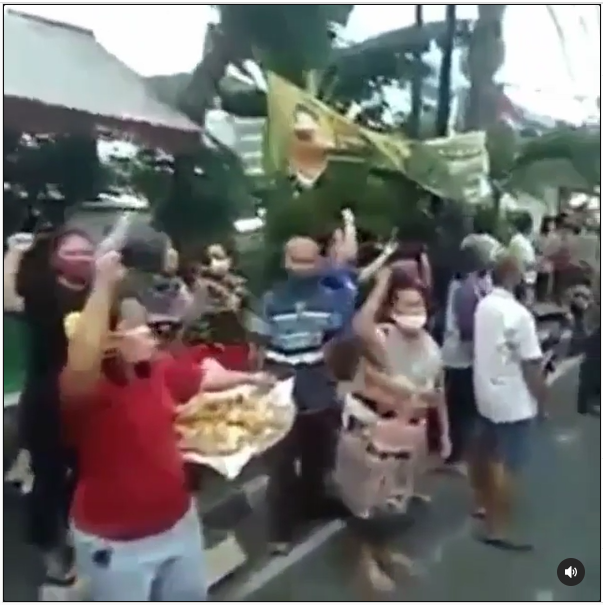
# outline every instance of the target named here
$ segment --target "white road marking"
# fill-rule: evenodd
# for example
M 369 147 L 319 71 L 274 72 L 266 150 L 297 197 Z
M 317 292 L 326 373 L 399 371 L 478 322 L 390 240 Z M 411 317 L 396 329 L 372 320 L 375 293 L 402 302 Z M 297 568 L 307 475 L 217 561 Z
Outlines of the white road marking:
M 300 562 L 307 556 L 315 551 L 347 526 L 344 521 L 335 520 L 317 529 L 305 540 L 296 546 L 285 556 L 275 556 L 265 565 L 254 573 L 223 600 L 233 602 L 241 602 L 260 589 Z

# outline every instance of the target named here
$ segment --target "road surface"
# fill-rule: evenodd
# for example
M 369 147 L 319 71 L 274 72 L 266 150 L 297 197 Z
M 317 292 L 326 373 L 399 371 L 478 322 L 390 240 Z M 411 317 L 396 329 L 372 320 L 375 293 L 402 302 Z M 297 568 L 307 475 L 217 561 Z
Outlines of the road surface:
M 524 525 L 536 548 L 533 554 L 521 555 L 498 552 L 477 542 L 472 536 L 476 525 L 466 517 L 469 504 L 467 485 L 461 479 L 441 476 L 434 478 L 431 492 L 435 499 L 429 509 L 418 509 L 411 527 L 393 528 L 397 547 L 418 560 L 422 574 L 414 580 L 402 578 L 395 593 L 378 599 L 401 601 L 600 601 L 601 547 L 600 423 L 598 419 L 579 417 L 574 413 L 577 373 L 575 367 L 555 383 L 550 419 L 539 427 L 535 439 L 533 458 L 527 473 Z M 263 553 L 262 507 L 243 523 L 242 540 L 249 542 L 250 565 L 223 583 L 214 594 L 215 600 L 284 601 L 367 601 L 355 581 L 354 553 L 347 530 L 338 522 L 319 528 L 285 560 L 271 560 Z M 4 600 L 11 602 L 36 601 L 36 584 L 41 574 L 35 556 L 22 542 L 20 526 L 20 502 L 8 495 L 5 499 L 4 532 Z M 582 583 L 574 588 L 562 586 L 555 573 L 562 559 L 578 558 L 586 567 L 586 576 Z

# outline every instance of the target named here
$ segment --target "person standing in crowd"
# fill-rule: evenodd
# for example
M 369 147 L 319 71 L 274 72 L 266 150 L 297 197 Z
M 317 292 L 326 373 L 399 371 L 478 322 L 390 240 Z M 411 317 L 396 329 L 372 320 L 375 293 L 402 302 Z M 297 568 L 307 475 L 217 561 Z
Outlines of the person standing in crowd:
M 13 247 L 9 254 L 21 254 L 19 260 L 13 264 L 14 271 L 7 276 L 5 259 L 5 292 L 11 291 L 10 303 L 15 310 L 21 310 L 26 332 L 27 348 L 26 372 L 24 386 L 18 406 L 20 445 L 29 452 L 33 484 L 28 498 L 27 509 L 29 540 L 43 553 L 46 575 L 44 586 L 70 587 L 75 580 L 67 546 L 67 516 L 72 494 L 71 483 L 75 471 L 62 436 L 59 405 L 58 376 L 66 358 L 67 344 L 63 327 L 63 317 L 71 311 L 80 309 L 85 300 L 93 270 L 94 245 L 84 232 L 76 230 L 66 230 L 60 233 L 44 230 L 36 235 L 31 247 L 23 252 Z
M 565 304 L 566 300 L 565 294 L 571 282 L 572 252 L 572 231 L 566 213 L 560 213 L 555 219 L 555 227 L 551 235 L 547 238 L 543 253 L 544 259 L 550 262 L 552 269 L 552 293 L 554 301 L 559 304 Z
M 415 479 L 425 468 L 428 452 L 445 459 L 450 455 L 447 411 L 442 394 L 442 365 L 438 346 L 426 330 L 427 318 L 426 292 L 424 286 L 403 269 L 387 270 L 379 273 L 376 285 L 354 320 L 355 331 L 360 337 L 363 351 L 372 351 L 372 356 L 363 356 L 351 387 L 351 392 L 346 409 L 340 456 L 346 456 L 345 447 L 353 447 L 361 433 L 368 435 L 363 454 L 355 453 L 358 466 L 355 472 L 349 464 L 347 470 L 338 462 L 336 473 L 346 502 L 371 502 L 370 510 L 358 510 L 355 505 L 350 509 L 354 516 L 353 525 L 362 543 L 361 560 L 363 569 L 374 588 L 389 587 L 392 581 L 388 574 L 398 564 L 412 572 L 412 562 L 405 556 L 391 551 L 387 544 L 391 530 L 379 517 L 379 509 L 389 508 L 403 514 L 412 498 L 431 499 L 415 491 Z M 391 485 L 391 490 L 382 492 L 383 501 L 378 501 L 379 493 L 370 493 L 377 485 Z M 381 472 L 385 473 L 381 478 L 375 475 Z
M 554 236 L 555 228 L 555 217 L 549 216 L 545 216 L 542 220 L 536 248 L 538 259 L 537 279 L 535 291 L 537 301 L 545 301 L 551 298 L 552 290 L 553 266 L 551 260 L 545 257 L 545 250 L 550 247 L 549 242 Z
M 531 305 L 534 300 L 534 289 L 536 284 L 537 272 L 537 260 L 535 248 L 532 242 L 533 228 L 533 221 L 529 212 L 522 212 L 515 218 L 515 226 L 516 232 L 511 239 L 509 245 L 509 252 L 514 255 L 522 268 L 523 274 L 523 278 L 522 282 L 518 288 L 517 294 L 519 299 L 526 304 Z
M 477 499 L 483 508 L 485 532 L 479 537 L 485 544 L 504 550 L 523 552 L 532 550 L 532 545 L 512 538 L 512 517 L 516 502 L 519 474 L 528 460 L 532 427 L 540 405 L 544 405 L 546 397 L 546 385 L 543 366 L 543 356 L 537 334 L 535 319 L 528 309 L 515 298 L 513 292 L 522 278 L 522 267 L 513 255 L 507 254 L 497 260 L 492 272 L 493 290 L 479 302 L 475 315 L 474 342 L 474 383 L 477 408 L 480 416 L 476 447 L 478 454 L 474 480 Z
M 226 310 L 238 312 L 247 294 L 245 280 L 232 272 L 232 258 L 221 244 L 212 244 L 207 248 L 201 276 L 216 310 Z
M 177 412 L 176 404 L 186 402 L 203 387 L 203 369 L 187 362 L 183 369 L 175 358 L 171 364 L 160 363 L 156 358 L 157 342 L 147 324 L 146 310 L 133 298 L 119 299 L 117 291 L 126 273 L 118 252 L 107 252 L 96 260 L 93 287 L 81 313 L 70 314 L 64 322 L 69 344 L 59 383 L 65 433 L 75 451 L 79 471 L 71 510 L 72 532 L 78 572 L 84 576 L 93 601 L 203 601 L 207 599 L 203 540 L 198 514 L 187 487 L 184 467 L 173 422 Z M 188 373 L 189 393 L 170 391 L 170 372 Z
M 249 330 L 264 345 L 264 369 L 280 378 L 294 376 L 293 396 L 298 414 L 293 428 L 289 435 L 271 451 L 268 461 L 269 469 L 268 502 L 270 521 L 270 540 L 274 554 L 282 554 L 287 552 L 300 520 L 320 517 L 332 511 L 331 503 L 327 497 L 326 479 L 332 468 L 337 437 L 341 421 L 341 403 L 337 395 L 337 384 L 325 366 L 325 344 L 340 333 L 354 303 L 354 293 L 347 288 L 334 290 L 323 285 L 323 261 L 318 243 L 309 237 L 293 237 L 285 246 L 284 263 L 289 277 L 264 295 L 260 316 L 252 319 Z
M 445 369 L 445 389 L 450 425 L 450 432 L 452 447 L 451 455 L 446 461 L 446 468 L 464 474 L 467 470 L 464 464 L 470 461 L 471 451 L 471 442 L 477 416 L 473 384 L 473 332 L 475 311 L 479 302 L 491 289 L 491 284 L 487 269 L 491 264 L 490 259 L 478 245 L 474 243 L 462 248 L 460 260 L 461 270 L 450 285 L 445 320 L 445 332 L 442 350 L 442 356 Z
M 577 402 L 577 412 L 584 415 L 589 414 L 600 417 L 601 375 L 601 294 L 600 267 L 598 267 L 593 277 L 592 286 L 592 298 L 585 312 L 585 326 L 587 335 L 584 345 L 584 356 L 580 366 L 579 382 Z

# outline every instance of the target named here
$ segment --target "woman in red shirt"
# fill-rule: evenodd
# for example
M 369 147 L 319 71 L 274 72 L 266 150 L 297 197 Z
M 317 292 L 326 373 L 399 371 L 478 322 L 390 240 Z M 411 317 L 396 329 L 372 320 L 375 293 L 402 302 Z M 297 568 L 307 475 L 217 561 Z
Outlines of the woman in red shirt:
M 178 385 L 191 384 L 190 392 L 180 394 L 179 398 L 186 399 L 199 389 L 203 371 L 198 364 L 160 361 L 156 360 L 156 340 L 147 325 L 144 308 L 131 298 L 116 305 L 116 290 L 125 273 L 118 253 L 108 252 L 97 261 L 95 283 L 80 315 L 65 323 L 69 340 L 67 361 L 60 378 L 61 396 L 66 430 L 77 454 L 79 473 L 71 514 L 78 571 L 89 583 L 93 601 L 206 601 L 205 561 L 200 521 L 189 491 L 173 425 L 175 406 L 174 396 L 168 387 L 175 371 L 179 374 Z

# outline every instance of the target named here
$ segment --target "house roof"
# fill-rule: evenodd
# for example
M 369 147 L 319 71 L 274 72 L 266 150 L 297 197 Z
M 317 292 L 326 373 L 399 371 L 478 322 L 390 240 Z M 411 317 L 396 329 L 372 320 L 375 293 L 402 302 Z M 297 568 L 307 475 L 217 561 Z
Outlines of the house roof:
M 8 10 L 4 16 L 4 83 L 5 123 L 23 130 L 39 132 L 53 132 L 98 126 L 132 133 L 155 145 L 172 147 L 179 142 L 198 140 L 199 127 L 183 114 L 156 99 L 148 90 L 143 79 L 106 50 L 95 38 L 92 31 Z

